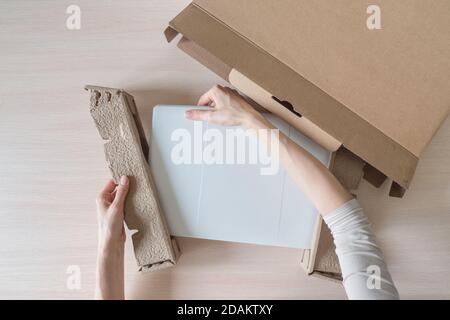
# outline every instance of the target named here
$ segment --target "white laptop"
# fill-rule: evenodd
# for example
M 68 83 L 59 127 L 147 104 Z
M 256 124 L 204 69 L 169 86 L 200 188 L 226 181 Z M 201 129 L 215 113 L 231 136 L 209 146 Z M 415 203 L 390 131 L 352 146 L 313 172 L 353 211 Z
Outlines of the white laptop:
M 297 248 L 311 248 L 311 243 L 318 212 L 285 171 L 280 163 L 277 171 L 273 162 L 268 166 L 267 158 L 261 156 L 255 164 L 254 141 L 255 137 L 247 134 L 242 128 L 218 126 L 186 119 L 185 110 L 200 107 L 188 106 L 166 106 L 160 105 L 153 108 L 152 137 L 149 161 L 161 203 L 171 234 L 179 236 Z M 267 119 L 282 132 L 311 153 L 326 166 L 330 164 L 331 153 L 301 134 L 282 120 L 271 114 L 263 114 Z M 247 139 L 244 151 L 248 152 L 245 161 L 237 160 L 239 138 Z M 232 143 L 225 148 L 230 136 L 235 138 L 234 157 L 226 158 L 226 154 L 231 148 Z M 221 154 L 219 141 L 222 136 L 223 154 Z M 252 151 L 254 160 L 249 159 Z M 242 155 L 242 147 L 238 153 Z

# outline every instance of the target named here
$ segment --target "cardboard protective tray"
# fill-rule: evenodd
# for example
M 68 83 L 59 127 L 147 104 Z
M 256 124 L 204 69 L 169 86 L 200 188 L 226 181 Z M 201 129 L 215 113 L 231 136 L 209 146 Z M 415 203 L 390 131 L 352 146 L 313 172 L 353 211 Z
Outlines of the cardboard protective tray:
M 129 230 L 138 230 L 132 236 L 135 255 L 140 271 L 151 271 L 175 265 L 179 251 L 175 238 L 171 239 L 158 199 L 157 192 L 154 186 L 149 166 L 147 161 L 148 147 L 133 97 L 124 91 L 116 89 L 93 86 L 85 86 L 90 93 L 90 111 L 102 139 L 107 141 L 104 145 L 106 161 L 116 182 L 123 175 L 127 175 L 130 179 L 130 187 L 125 206 L 125 221 Z

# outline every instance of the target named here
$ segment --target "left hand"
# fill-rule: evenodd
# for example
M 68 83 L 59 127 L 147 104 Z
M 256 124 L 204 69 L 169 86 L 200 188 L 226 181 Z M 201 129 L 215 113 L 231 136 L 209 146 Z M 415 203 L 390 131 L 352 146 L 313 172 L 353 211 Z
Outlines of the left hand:
M 99 250 L 105 250 L 123 248 L 126 236 L 125 237 L 124 222 L 124 210 L 126 197 L 129 189 L 129 181 L 128 177 L 122 176 L 118 185 L 111 179 L 105 186 L 97 198 L 97 209 L 99 233 Z

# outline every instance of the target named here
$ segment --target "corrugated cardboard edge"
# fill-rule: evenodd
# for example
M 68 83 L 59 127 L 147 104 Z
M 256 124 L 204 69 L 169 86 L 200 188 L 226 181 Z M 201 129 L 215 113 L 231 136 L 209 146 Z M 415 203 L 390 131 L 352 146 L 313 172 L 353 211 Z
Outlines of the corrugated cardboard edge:
M 228 66 L 237 70 L 275 96 L 292 104 L 297 111 L 321 128 L 326 128 L 328 133 L 343 144 L 347 148 L 394 180 L 398 186 L 404 189 L 408 187 L 416 169 L 418 158 L 376 128 L 304 78 L 219 20 L 195 4 L 191 4 L 170 22 L 165 32 L 168 41 L 172 40 L 179 33 L 196 43 Z M 400 192 L 391 192 L 391 195 L 400 195 Z M 279 81 L 282 79 L 289 79 L 289 81 Z M 328 114 L 334 117 L 323 116 Z M 368 143 L 371 147 L 367 148 Z
M 156 191 L 147 161 L 148 147 L 133 97 L 123 90 L 94 86 L 85 86 L 86 90 L 90 91 L 90 111 L 101 137 L 108 142 L 104 143 L 105 157 L 112 174 L 115 180 L 119 179 L 122 174 L 130 177 L 130 187 L 125 206 L 125 220 L 129 229 L 135 229 L 139 231 L 132 236 L 135 255 L 140 271 L 152 271 L 172 266 L 176 263 L 179 252 L 175 239 L 171 239 L 157 196 Z

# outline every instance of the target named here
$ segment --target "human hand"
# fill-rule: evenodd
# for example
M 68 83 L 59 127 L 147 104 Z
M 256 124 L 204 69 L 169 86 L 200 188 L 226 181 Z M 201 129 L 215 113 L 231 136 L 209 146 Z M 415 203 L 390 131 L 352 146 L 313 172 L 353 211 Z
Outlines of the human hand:
M 126 236 L 125 237 L 124 222 L 124 209 L 126 197 L 129 189 L 129 180 L 127 176 L 122 176 L 118 185 L 111 179 L 105 186 L 97 198 L 97 210 L 99 233 L 99 253 L 104 253 L 112 250 L 123 249 Z
M 200 106 L 207 106 L 211 107 L 211 110 L 196 110 L 194 109 L 186 111 L 186 118 L 193 120 L 200 120 L 209 122 L 214 124 L 228 126 L 240 126 L 249 127 L 251 122 L 255 119 L 263 119 L 262 115 L 253 108 L 237 91 L 227 87 L 216 85 L 200 97 L 198 104 Z

